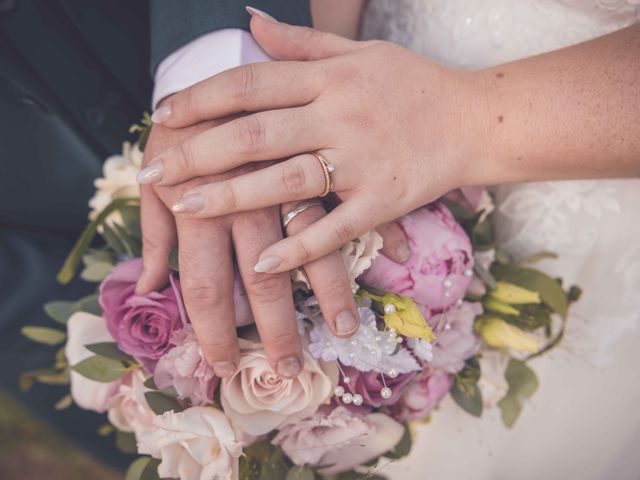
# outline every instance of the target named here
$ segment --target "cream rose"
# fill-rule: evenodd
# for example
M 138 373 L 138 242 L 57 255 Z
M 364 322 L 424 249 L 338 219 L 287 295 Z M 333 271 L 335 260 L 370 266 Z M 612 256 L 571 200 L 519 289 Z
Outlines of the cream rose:
M 161 460 L 157 473 L 162 478 L 178 478 L 182 480 L 230 480 L 238 478 L 238 460 L 242 452 L 242 447 L 236 439 L 232 428 L 224 413 L 214 408 L 197 406 L 178 413 L 170 411 L 156 417 L 153 421 L 155 429 L 141 434 L 138 443 L 139 454 L 147 454 Z
M 148 405 L 145 398 L 145 392 L 151 391 L 144 386 L 145 377 L 141 370 L 137 370 L 124 382 L 120 386 L 117 394 L 110 399 L 108 405 L 108 418 L 111 424 L 121 431 L 135 433 L 137 437 L 142 433 L 152 429 L 155 415 Z
M 258 436 L 307 417 L 312 414 L 329 399 L 338 379 L 337 367 L 333 365 L 322 365 L 317 362 L 306 351 L 304 355 L 305 361 L 302 371 L 297 378 L 289 379 L 282 378 L 275 373 L 270 365 L 265 352 L 260 345 L 241 340 L 242 352 L 238 369 L 233 376 L 223 379 L 221 383 L 221 402 L 224 410 L 235 427 L 253 436 Z
M 106 322 L 102 317 L 84 312 L 77 312 L 70 317 L 67 324 L 68 339 L 65 348 L 65 354 L 70 365 L 73 366 L 94 355 L 86 346 L 96 343 L 107 342 L 115 342 L 107 329 Z M 117 393 L 122 381 L 120 380 L 108 383 L 98 382 L 87 378 L 72 370 L 70 370 L 70 387 L 71 395 L 75 403 L 83 409 L 96 411 L 102 413 L 107 409 L 109 400 Z
M 510 355 L 503 351 L 488 350 L 483 352 L 479 359 L 481 375 L 478 384 L 482 394 L 483 405 L 488 408 L 494 408 L 498 403 L 506 394 L 509 387 L 505 377 L 505 372 L 510 359 Z

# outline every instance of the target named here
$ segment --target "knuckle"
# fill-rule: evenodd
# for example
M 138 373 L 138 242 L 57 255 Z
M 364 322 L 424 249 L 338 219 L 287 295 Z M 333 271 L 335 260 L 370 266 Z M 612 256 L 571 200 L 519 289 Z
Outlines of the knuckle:
M 196 164 L 193 149 L 192 141 L 188 140 L 187 141 L 181 142 L 178 147 L 180 159 L 181 159 L 182 167 L 187 171 L 195 173 Z
M 220 190 L 219 195 L 216 199 L 216 203 L 225 208 L 229 210 L 235 210 L 237 206 L 237 197 L 235 189 L 231 181 L 227 181 L 222 183 Z
M 255 66 L 250 64 L 237 68 L 234 75 L 231 78 L 233 83 L 233 87 L 231 90 L 236 101 L 243 103 L 247 102 L 255 95 L 257 83 L 257 74 Z
M 285 192 L 294 194 L 306 191 L 307 181 L 307 176 L 305 168 L 298 162 L 287 162 L 283 164 L 281 172 L 281 177 L 280 181 L 283 189 Z
M 262 122 L 256 115 L 251 115 L 238 120 L 232 136 L 234 144 L 241 153 L 246 153 L 250 154 L 261 150 L 265 142 L 265 130 Z
M 152 235 L 143 235 L 142 242 L 143 256 L 148 257 L 155 257 L 163 255 L 169 250 L 168 246 L 163 244 L 156 236 Z
M 298 335 L 293 325 L 291 326 L 287 325 L 285 326 L 273 326 L 265 336 L 266 347 L 276 356 L 286 356 L 289 352 L 293 353 L 298 351 L 299 339 Z
M 247 280 L 245 287 L 250 295 L 253 295 L 258 301 L 267 302 L 273 301 L 281 297 L 287 286 L 288 277 L 284 275 L 276 275 L 260 274 L 256 273 L 251 275 Z
M 331 224 L 331 230 L 336 241 L 341 244 L 345 244 L 354 238 L 355 231 L 351 223 L 345 220 L 339 218 L 334 220 Z
M 293 250 L 296 254 L 300 264 L 305 264 L 311 261 L 312 258 L 311 251 L 307 245 L 306 240 L 298 238 L 293 238 Z
M 227 302 L 230 295 L 220 287 L 220 279 L 213 276 L 206 276 L 194 277 L 184 276 L 181 280 L 181 284 L 186 303 L 193 308 L 206 307 L 219 304 L 223 302 Z
M 333 305 L 337 304 L 339 300 L 345 297 L 345 293 L 351 299 L 351 289 L 346 276 L 344 278 L 338 277 L 330 279 L 315 288 L 323 295 L 330 300 Z

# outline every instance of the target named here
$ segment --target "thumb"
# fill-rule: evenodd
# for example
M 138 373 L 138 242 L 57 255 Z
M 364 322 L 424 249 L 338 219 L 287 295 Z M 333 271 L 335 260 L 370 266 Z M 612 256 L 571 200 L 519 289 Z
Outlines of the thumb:
M 318 60 L 343 54 L 358 49 L 358 42 L 336 35 L 305 27 L 293 26 L 278 22 L 270 17 L 265 17 L 263 13 L 250 8 L 249 12 L 252 14 L 251 25 L 251 32 L 258 43 L 269 56 L 277 60 L 303 61 L 312 60 Z

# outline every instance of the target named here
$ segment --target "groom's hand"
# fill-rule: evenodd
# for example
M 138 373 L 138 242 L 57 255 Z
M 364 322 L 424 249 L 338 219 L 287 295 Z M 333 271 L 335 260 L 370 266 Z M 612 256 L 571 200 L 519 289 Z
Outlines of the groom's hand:
M 174 186 L 158 186 L 142 185 L 142 216 L 144 272 L 139 285 L 138 293 L 144 293 L 160 287 L 166 280 L 168 274 L 167 257 L 177 241 L 179 246 L 180 276 L 186 307 L 206 358 L 219 376 L 229 376 L 238 365 L 239 350 L 235 327 L 235 317 L 233 299 L 233 250 L 245 286 L 253 314 L 264 346 L 275 370 L 284 377 L 296 376 L 303 361 L 294 310 L 289 273 L 274 276 L 255 272 L 254 267 L 262 250 L 282 238 L 279 207 L 275 207 L 209 219 L 180 218 L 175 220 L 168 207 L 176 203 L 188 189 L 201 184 L 223 180 L 256 169 L 255 165 L 248 165 L 224 174 L 196 178 Z M 308 266 L 307 273 L 313 285 L 330 328 L 341 336 L 350 336 L 357 327 L 355 306 L 345 268 L 340 253 L 336 252 Z M 154 124 L 145 152 L 145 167 L 159 151 L 178 144 L 199 132 L 222 121 L 204 123 L 184 129 L 170 129 Z M 345 317 L 346 311 L 355 321 L 345 329 L 337 332 L 336 319 Z M 301 216 L 295 220 L 299 229 L 319 217 L 315 215 Z

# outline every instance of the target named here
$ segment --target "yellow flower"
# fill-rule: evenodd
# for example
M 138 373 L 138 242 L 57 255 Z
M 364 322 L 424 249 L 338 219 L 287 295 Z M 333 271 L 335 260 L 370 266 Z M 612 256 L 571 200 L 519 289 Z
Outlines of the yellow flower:
M 508 323 L 497 317 L 490 317 L 479 322 L 476 327 L 477 331 L 488 345 L 495 348 L 510 348 L 518 351 L 532 353 L 537 353 L 540 349 L 542 343 L 541 340 Z
M 385 313 L 384 320 L 387 326 L 394 329 L 400 334 L 409 337 L 422 339 L 428 342 L 432 342 L 435 338 L 432 330 L 426 321 L 415 302 L 407 297 L 403 297 L 392 294 L 386 294 L 382 299 Z
M 504 314 L 509 315 L 519 315 L 520 313 L 517 309 L 501 301 L 491 297 L 488 297 L 484 300 L 483 305 L 485 309 Z
M 491 297 L 504 303 L 511 304 L 538 304 L 542 302 L 538 293 L 504 281 L 499 281 L 496 288 L 490 292 L 490 297 Z

